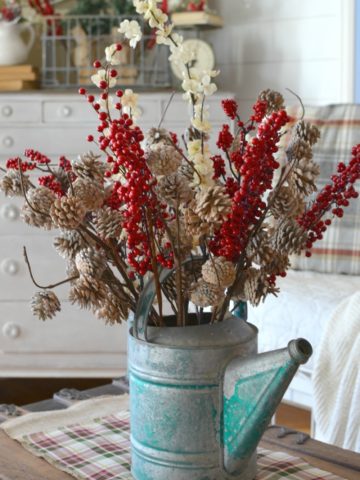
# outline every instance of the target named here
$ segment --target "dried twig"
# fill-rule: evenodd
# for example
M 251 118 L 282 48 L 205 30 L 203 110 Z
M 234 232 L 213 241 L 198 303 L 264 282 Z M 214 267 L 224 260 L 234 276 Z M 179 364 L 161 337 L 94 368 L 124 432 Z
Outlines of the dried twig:
M 36 281 L 33 275 L 32 270 L 29 259 L 27 253 L 26 247 L 24 245 L 23 249 L 23 253 L 29 272 L 31 278 L 35 286 L 41 289 L 52 289 L 59 286 L 70 282 L 75 280 L 79 278 L 79 275 L 73 276 L 62 281 L 52 284 L 46 286 L 42 286 L 36 282 Z

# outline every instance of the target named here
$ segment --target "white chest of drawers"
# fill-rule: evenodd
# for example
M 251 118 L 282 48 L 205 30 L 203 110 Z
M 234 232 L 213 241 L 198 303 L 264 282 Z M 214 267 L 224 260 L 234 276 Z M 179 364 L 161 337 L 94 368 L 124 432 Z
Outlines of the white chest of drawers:
M 27 227 L 19 218 L 21 202 L 17 199 L 6 199 L 0 192 L 0 377 L 117 377 L 126 370 L 126 325 L 107 327 L 88 312 L 79 310 L 66 302 L 66 287 L 56 290 L 62 302 L 62 310 L 55 319 L 42 323 L 30 313 L 29 302 L 36 288 L 31 281 L 22 254 L 22 246 L 26 245 L 37 281 L 44 286 L 65 278 L 65 264 L 53 249 L 49 233 Z M 0 164 L 3 165 L 8 158 L 22 155 L 26 148 L 35 148 L 55 160 L 61 155 L 73 158 L 89 149 L 86 138 L 89 133 L 96 133 L 96 115 L 84 98 L 76 94 L 58 94 L 43 92 L 39 93 L 0 94 Z M 144 130 L 157 125 L 166 107 L 170 93 L 142 93 L 141 100 L 142 117 L 140 123 Z M 181 136 L 189 118 L 187 106 L 177 94 L 167 112 L 164 125 Z M 210 111 L 215 133 L 225 119 L 221 106 L 221 98 L 233 98 L 233 94 L 219 93 L 210 99 Z M 214 148 L 216 141 L 215 136 L 210 139 Z

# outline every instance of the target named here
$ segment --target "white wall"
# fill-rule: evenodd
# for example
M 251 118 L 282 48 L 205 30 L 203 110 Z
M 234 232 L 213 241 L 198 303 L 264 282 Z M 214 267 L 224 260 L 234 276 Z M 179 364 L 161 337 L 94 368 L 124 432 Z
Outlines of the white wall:
M 354 42 L 354 0 L 253 0 L 249 9 L 244 0 L 214 0 L 209 4 L 224 16 L 225 28 L 211 32 L 207 37 L 215 50 L 218 66 L 222 71 L 220 83 L 221 88 L 235 92 L 244 111 L 249 111 L 250 106 L 261 89 L 270 88 L 281 91 L 291 104 L 293 100 L 285 88 L 290 88 L 300 96 L 305 104 L 321 104 L 353 101 Z

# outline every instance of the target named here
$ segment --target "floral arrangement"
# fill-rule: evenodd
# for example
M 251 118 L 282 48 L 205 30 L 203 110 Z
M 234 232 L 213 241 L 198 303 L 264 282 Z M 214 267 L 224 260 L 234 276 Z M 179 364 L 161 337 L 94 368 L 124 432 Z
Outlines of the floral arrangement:
M 0 2 L 0 22 L 16 23 L 20 21 L 21 19 L 22 9 L 20 3 L 16 1 L 12 0 L 6 0 Z
M 292 124 L 279 93 L 269 90 L 260 93 L 249 120 L 245 122 L 240 116 L 236 102 L 232 98 L 221 102 L 229 121 L 218 133 L 218 153 L 212 153 L 209 146 L 210 116 L 205 100 L 217 90 L 214 80 L 218 71 L 202 72 L 192 66 L 193 52 L 188 49 L 155 0 L 134 0 L 135 9 L 156 31 L 156 43 L 168 45 L 172 59 L 183 71 L 184 98 L 192 107 L 190 124 L 181 140 L 161 124 L 144 134 L 135 121 L 139 114 L 138 95 L 131 90 L 110 92 L 116 83 L 121 44 L 113 44 L 106 49 L 106 61 L 95 60 L 94 67 L 98 72 L 91 78 L 100 91 L 97 96 L 81 87 L 79 93 L 85 97 L 99 118 L 98 136 L 89 135 L 88 140 L 99 153 L 86 153 L 73 162 L 62 156 L 56 166 L 46 155 L 31 149 L 26 150 L 24 156 L 9 159 L 0 186 L 7 196 L 20 195 L 26 199 L 21 214 L 27 224 L 47 230 L 60 229 L 54 239 L 54 248 L 67 262 L 67 278 L 56 285 L 39 286 L 33 276 L 25 249 L 25 257 L 34 282 L 41 290 L 32 299 L 32 312 L 43 320 L 53 317 L 60 308 L 60 303 L 52 288 L 69 282 L 69 300 L 83 308 L 92 309 L 98 317 L 111 324 L 126 320 L 130 311 L 135 311 L 139 296 L 148 277 L 152 276 L 156 284 L 157 306 L 152 309 L 151 320 L 154 325 L 166 325 L 167 319 L 163 314 L 163 297 L 167 300 L 176 316 L 178 327 L 189 324 L 189 304 L 194 307 L 200 322 L 204 307 L 211 307 L 211 322 L 221 322 L 229 310 L 230 303 L 249 302 L 255 306 L 269 295 L 278 293 L 276 278 L 284 276 L 290 265 L 289 256 L 303 251 L 310 257 L 313 244 L 323 236 L 335 216 L 341 218 L 350 201 L 358 196 L 353 184 L 360 178 L 360 145 L 354 147 L 348 164 L 341 163 L 327 185 L 314 196 L 319 168 L 313 161 L 312 149 L 319 137 L 318 129 L 302 120 Z M 134 48 L 141 37 L 140 27 L 133 21 L 122 23 L 120 30 Z M 160 270 L 173 268 L 173 273 L 166 282 L 160 283 Z M 39 172 L 38 185 L 31 177 L 31 172 Z

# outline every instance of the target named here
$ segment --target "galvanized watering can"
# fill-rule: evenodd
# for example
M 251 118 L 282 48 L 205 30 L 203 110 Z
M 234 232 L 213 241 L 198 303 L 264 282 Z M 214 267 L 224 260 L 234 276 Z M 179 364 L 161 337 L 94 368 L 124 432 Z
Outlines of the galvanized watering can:
M 243 320 L 229 316 L 223 323 L 180 327 L 147 327 L 148 314 L 155 295 L 154 285 L 151 281 L 146 286 L 139 302 L 137 315 L 129 335 L 129 377 L 130 381 L 132 473 L 136 480 L 252 480 L 256 474 L 256 447 L 272 417 L 299 365 L 306 362 L 312 354 L 311 346 L 304 338 L 290 341 L 288 348 L 257 355 L 257 329 Z

